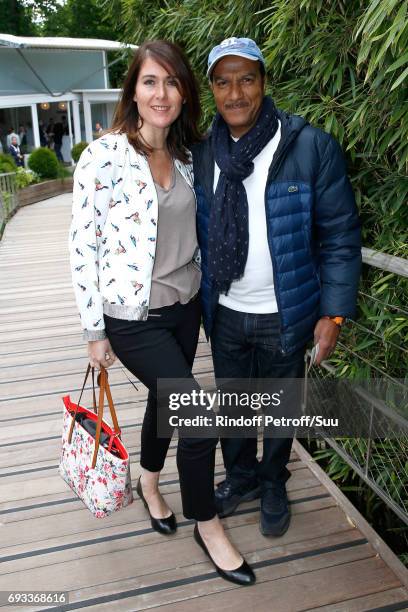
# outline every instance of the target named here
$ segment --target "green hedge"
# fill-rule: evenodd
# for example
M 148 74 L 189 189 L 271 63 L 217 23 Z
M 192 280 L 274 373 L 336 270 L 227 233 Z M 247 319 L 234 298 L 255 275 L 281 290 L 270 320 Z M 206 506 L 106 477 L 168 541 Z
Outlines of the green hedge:
M 44 179 L 53 179 L 59 177 L 59 163 L 56 154 L 51 150 L 44 147 L 40 147 L 32 152 L 28 160 L 28 165 L 30 169 Z
M 88 144 L 88 143 L 84 141 L 80 141 L 72 147 L 71 152 L 72 159 L 73 159 L 75 163 L 77 163 L 83 151 L 87 148 Z
M 17 166 L 12 156 L 8 154 L 0 153 L 0 173 L 5 173 L 16 172 L 17 168 Z

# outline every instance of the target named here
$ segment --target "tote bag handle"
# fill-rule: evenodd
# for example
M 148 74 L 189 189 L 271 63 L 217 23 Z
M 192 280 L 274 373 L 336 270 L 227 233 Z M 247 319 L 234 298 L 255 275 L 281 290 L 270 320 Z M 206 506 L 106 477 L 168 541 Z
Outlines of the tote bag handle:
M 121 433 L 118 422 L 116 412 L 114 406 L 109 384 L 108 379 L 108 374 L 105 368 L 101 365 L 100 370 L 100 387 L 98 411 L 98 418 L 95 439 L 95 448 L 91 467 L 95 468 L 100 441 L 100 437 L 102 426 L 104 403 L 104 394 L 106 393 L 107 398 L 112 420 L 114 433 L 115 436 L 120 437 Z
M 95 468 L 100 442 L 100 436 L 102 428 L 103 413 L 104 407 L 104 399 L 105 393 L 107 398 L 113 425 L 114 435 L 120 438 L 121 432 L 116 413 L 108 380 L 108 374 L 105 368 L 101 365 L 100 370 L 100 375 L 98 376 L 99 388 L 99 399 L 97 413 L 98 418 L 97 422 L 95 438 L 95 447 L 91 467 Z M 93 388 L 93 396 L 94 410 L 96 413 L 96 400 L 94 382 L 94 370 L 89 363 L 87 369 L 80 397 L 81 398 L 90 371 L 92 370 Z M 67 442 L 71 443 L 74 425 L 80 399 L 79 398 L 72 420 Z
M 89 363 L 87 369 L 84 379 L 82 387 L 79 398 L 77 402 L 75 410 L 73 414 L 73 420 L 72 420 L 68 436 L 68 443 L 70 444 L 72 439 L 73 431 L 77 413 L 88 377 L 90 372 L 92 372 L 92 377 L 93 399 L 93 411 L 97 414 L 96 396 L 95 391 L 95 370 Z

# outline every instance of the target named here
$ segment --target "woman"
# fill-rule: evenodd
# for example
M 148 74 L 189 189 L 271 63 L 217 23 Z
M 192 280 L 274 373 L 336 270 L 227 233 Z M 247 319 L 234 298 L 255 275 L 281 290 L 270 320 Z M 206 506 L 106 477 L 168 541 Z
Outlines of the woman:
M 200 273 L 196 263 L 197 245 L 195 226 L 195 203 L 188 147 L 198 140 L 199 99 L 195 80 L 185 56 L 175 44 L 163 41 L 152 41 L 140 46 L 129 69 L 111 131 L 92 143 L 80 158 L 75 174 L 73 218 L 70 247 L 74 284 L 83 327 L 88 341 L 90 362 L 94 367 L 111 365 L 117 355 L 125 366 L 150 389 L 141 435 L 141 460 L 142 472 L 136 488 L 150 515 L 152 527 L 161 533 L 170 534 L 176 530 L 175 517 L 159 490 L 159 477 L 171 439 L 157 438 L 157 408 L 156 385 L 158 379 L 169 378 L 191 380 L 191 388 L 197 387 L 191 372 L 199 335 L 200 315 L 199 285 Z M 194 532 L 195 539 L 208 555 L 220 575 L 239 584 L 252 584 L 255 580 L 253 572 L 227 538 L 215 510 L 213 484 L 216 440 L 181 438 L 178 444 L 177 457 L 184 516 L 197 521 Z

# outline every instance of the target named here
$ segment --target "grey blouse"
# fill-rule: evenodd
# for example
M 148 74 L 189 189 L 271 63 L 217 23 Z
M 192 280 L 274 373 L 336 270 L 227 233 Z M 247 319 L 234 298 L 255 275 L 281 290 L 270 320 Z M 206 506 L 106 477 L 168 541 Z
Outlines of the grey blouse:
M 177 302 L 185 304 L 196 294 L 200 287 L 201 273 L 196 264 L 192 263 L 192 259 L 197 249 L 196 218 L 195 198 L 192 190 L 177 169 L 173 166 L 172 183 L 168 191 L 155 182 L 158 199 L 158 206 L 159 210 L 155 260 L 152 277 L 152 281 L 149 305 L 149 309 L 158 308 L 171 305 Z

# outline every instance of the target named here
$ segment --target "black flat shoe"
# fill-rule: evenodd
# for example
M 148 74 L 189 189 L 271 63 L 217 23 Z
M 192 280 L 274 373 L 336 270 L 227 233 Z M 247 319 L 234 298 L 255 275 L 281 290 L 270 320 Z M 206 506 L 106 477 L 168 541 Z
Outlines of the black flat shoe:
M 152 528 L 156 531 L 162 534 L 166 535 L 170 535 L 176 532 L 177 527 L 176 518 L 173 512 L 169 517 L 163 518 L 154 518 L 151 514 L 147 503 L 144 497 L 141 484 L 141 477 L 139 477 L 136 487 L 137 492 L 149 514 Z
M 220 577 L 233 583 L 246 586 L 254 584 L 256 580 L 256 577 L 252 569 L 244 559 L 242 563 L 238 568 L 231 570 L 223 570 L 214 562 L 200 534 L 197 523 L 194 528 L 194 539 L 208 557 L 212 563 Z

